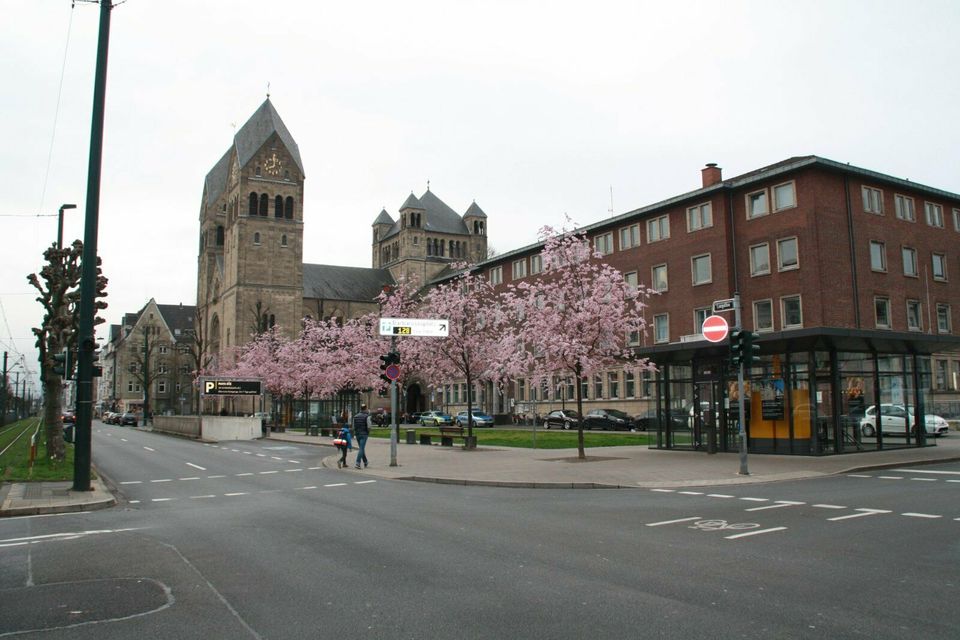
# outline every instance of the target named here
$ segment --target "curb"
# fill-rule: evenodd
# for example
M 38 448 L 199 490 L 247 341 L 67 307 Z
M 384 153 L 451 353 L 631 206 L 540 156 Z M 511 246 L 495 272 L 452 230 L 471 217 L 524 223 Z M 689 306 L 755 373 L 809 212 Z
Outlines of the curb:
M 108 495 L 108 498 L 79 502 L 72 504 L 68 504 L 37 506 L 13 507 L 0 510 L 0 518 L 6 518 L 41 515 L 96 511 L 115 506 L 118 502 L 115 496 L 99 478 L 92 478 L 90 483 L 98 485 L 98 491 Z

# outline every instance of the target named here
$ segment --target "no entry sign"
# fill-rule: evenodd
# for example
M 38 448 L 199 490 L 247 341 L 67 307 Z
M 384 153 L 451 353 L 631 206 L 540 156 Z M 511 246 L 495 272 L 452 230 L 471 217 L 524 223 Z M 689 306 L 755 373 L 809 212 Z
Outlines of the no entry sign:
M 717 315 L 710 315 L 704 321 L 702 327 L 702 333 L 705 339 L 713 343 L 721 342 L 727 338 L 729 328 L 727 321 L 724 317 Z

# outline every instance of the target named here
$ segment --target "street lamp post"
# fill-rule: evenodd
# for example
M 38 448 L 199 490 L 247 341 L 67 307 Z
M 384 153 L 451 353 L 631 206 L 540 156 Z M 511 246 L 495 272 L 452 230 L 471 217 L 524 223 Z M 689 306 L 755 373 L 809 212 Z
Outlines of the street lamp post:
M 76 204 L 62 204 L 59 209 L 58 220 L 57 249 L 62 249 L 63 245 L 63 215 L 65 210 L 74 209 L 76 208 Z

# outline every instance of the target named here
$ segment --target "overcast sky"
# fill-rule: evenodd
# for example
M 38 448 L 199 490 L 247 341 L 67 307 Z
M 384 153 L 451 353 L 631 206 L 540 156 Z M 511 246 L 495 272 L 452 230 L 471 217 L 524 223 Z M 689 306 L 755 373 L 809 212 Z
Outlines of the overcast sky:
M 393 215 L 411 191 L 421 196 L 429 179 L 432 191 L 461 214 L 474 198 L 487 214 L 490 245 L 501 253 L 534 241 L 542 225 L 562 226 L 565 213 L 582 225 L 610 215 L 622 213 L 699 187 L 702 165 L 716 161 L 728 178 L 795 155 L 814 154 L 960 193 L 960 82 L 960 1 L 750 1 L 498 1 L 126 0 L 112 11 L 98 251 L 109 283 L 108 325 L 148 302 L 195 304 L 198 216 L 204 177 L 270 90 L 271 99 L 299 146 L 306 174 L 304 262 L 370 267 L 372 222 L 383 206 Z M 80 205 L 65 215 L 65 239 L 82 238 L 99 6 L 70 0 L 0 0 L 0 66 L 2 73 L 2 265 L 0 342 L 10 354 L 24 353 L 30 370 L 38 369 L 30 330 L 43 316 L 24 277 L 39 268 L 43 250 L 56 238 L 56 211 L 62 202 Z

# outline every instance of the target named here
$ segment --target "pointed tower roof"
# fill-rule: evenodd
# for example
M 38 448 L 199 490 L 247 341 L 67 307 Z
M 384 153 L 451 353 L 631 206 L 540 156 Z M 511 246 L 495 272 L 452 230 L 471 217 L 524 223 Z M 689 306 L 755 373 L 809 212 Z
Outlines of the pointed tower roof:
M 394 220 L 392 218 L 385 209 L 382 209 L 372 226 L 383 224 L 392 226 L 394 224 Z
M 272 134 L 276 133 L 289 152 L 301 173 L 305 173 L 297 144 L 288 130 L 268 97 L 235 135 L 234 144 L 240 166 L 244 166 L 259 150 Z
M 229 172 L 229 162 L 231 154 L 231 150 L 228 150 L 205 177 L 204 187 L 205 195 L 205 202 L 209 205 L 215 203 L 217 200 L 226 190 Z
M 424 207 L 420 200 L 416 197 L 412 191 L 410 194 L 401 206 L 400 209 L 402 211 L 409 208 L 418 209 L 424 209 Z
M 471 217 L 483 218 L 487 218 L 487 216 L 474 200 L 473 202 L 464 214 L 464 218 Z

